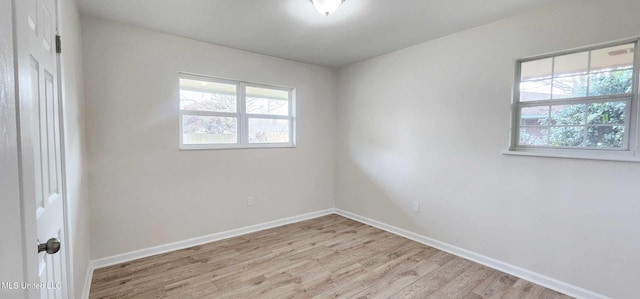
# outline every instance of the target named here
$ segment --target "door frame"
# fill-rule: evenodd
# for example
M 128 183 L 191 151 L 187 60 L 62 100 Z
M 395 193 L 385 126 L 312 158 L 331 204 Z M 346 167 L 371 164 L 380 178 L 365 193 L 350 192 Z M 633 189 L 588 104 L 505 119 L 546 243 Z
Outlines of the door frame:
M 28 110 L 30 104 L 20 100 L 24 97 L 28 97 L 30 93 L 29 89 L 24 82 L 29 82 L 26 76 L 29 66 L 25 56 L 20 53 L 25 47 L 25 40 L 18 37 L 18 26 L 16 0 L 6 0 L 11 2 L 11 9 L 13 38 L 15 94 L 15 109 L 17 132 L 18 160 L 19 198 L 21 210 L 19 214 L 21 218 L 22 230 L 22 246 L 23 282 L 39 283 L 38 270 L 38 255 L 34 255 L 37 243 L 37 227 L 35 213 L 35 202 L 32 195 L 35 191 L 28 188 L 34 185 L 29 183 L 33 181 L 33 157 L 31 151 L 33 139 L 31 134 L 22 134 L 31 130 L 22 120 L 24 116 L 22 112 Z M 69 298 L 77 298 L 74 294 L 74 284 L 69 231 L 68 207 L 66 170 L 65 135 L 63 104 L 64 99 L 62 89 L 63 81 L 61 67 L 61 54 L 57 53 L 55 58 L 57 81 L 53 84 L 57 85 L 60 153 L 61 181 L 62 219 L 62 229 L 65 237 L 61 240 L 63 250 L 60 254 L 64 254 L 65 272 L 63 291 Z M 55 28 L 56 35 L 60 35 L 61 11 L 61 0 L 54 0 L 56 7 L 54 12 L 56 17 Z M 40 290 L 29 289 L 23 290 L 24 298 L 40 298 Z
M 16 97 L 16 66 L 14 38 L 14 6 L 12 0 L 0 0 L 0 108 L 0 148 L 0 169 L 4 170 L 0 175 L 0 194 L 2 194 L 2 207 L 0 211 L 1 224 L 0 229 L 0 235 L 4 238 L 3 243 L 0 247 L 0 259 L 4 265 L 0 269 L 0 282 L 19 282 L 24 280 L 24 258 L 20 180 L 20 174 L 18 161 L 19 157 Z M 0 297 L 14 297 L 18 296 L 25 297 L 25 290 L 14 290 L 0 289 Z
M 64 108 L 65 92 L 64 84 L 65 80 L 63 74 L 62 53 L 56 53 L 56 63 L 58 95 L 58 116 L 60 132 L 60 153 L 61 175 L 61 194 L 63 202 L 63 229 L 65 237 L 62 242 L 66 249 L 62 252 L 65 254 L 66 280 L 66 286 L 67 290 L 66 294 L 71 298 L 76 298 L 83 294 L 75 294 L 74 266 L 73 266 L 71 241 L 72 237 L 69 233 L 71 231 L 70 226 L 70 221 L 68 216 L 69 206 L 67 188 L 66 159 L 65 139 L 66 133 Z M 61 29 L 61 24 L 63 0 L 55 0 L 56 4 L 56 36 L 62 36 Z

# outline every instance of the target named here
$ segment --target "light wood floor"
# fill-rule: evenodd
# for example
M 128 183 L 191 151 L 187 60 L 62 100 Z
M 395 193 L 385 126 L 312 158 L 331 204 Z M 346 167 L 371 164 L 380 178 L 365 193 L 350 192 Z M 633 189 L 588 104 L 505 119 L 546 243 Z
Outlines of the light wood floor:
M 336 215 L 331 215 L 310 220 L 134 261 L 96 270 L 93 277 L 90 298 L 321 298 L 571 298 L 564 295 L 518 278 L 361 223 Z

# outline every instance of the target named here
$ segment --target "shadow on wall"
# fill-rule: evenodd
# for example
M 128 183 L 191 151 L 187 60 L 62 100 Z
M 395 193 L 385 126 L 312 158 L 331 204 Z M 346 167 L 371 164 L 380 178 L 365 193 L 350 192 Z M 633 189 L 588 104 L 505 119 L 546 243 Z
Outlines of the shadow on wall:
M 420 170 L 418 154 L 414 147 L 401 145 L 381 140 L 355 140 L 351 139 L 348 146 L 349 158 L 342 166 L 344 176 L 349 178 L 349 183 L 343 185 L 341 191 L 343 198 L 350 198 L 349 202 L 343 207 L 349 211 L 387 223 L 394 223 L 393 219 L 403 219 L 402 227 L 415 232 L 420 231 L 418 223 L 414 221 L 416 212 L 412 211 L 413 202 L 424 203 L 412 194 L 423 194 L 424 185 L 414 180 Z

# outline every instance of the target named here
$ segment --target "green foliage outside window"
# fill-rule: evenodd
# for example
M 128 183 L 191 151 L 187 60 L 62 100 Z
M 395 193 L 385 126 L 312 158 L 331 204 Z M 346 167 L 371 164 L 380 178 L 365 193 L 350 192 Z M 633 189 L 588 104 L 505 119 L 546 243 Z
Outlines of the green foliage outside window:
M 548 135 L 548 146 L 571 147 L 597 147 L 618 148 L 623 146 L 626 101 L 613 102 L 552 106 L 550 119 L 544 118 L 537 121 L 540 126 L 550 126 L 532 134 L 523 128 L 520 135 L 521 143 L 536 145 L 546 144 L 546 136 Z M 571 97 L 583 97 L 587 88 L 589 89 L 589 96 L 623 94 L 632 92 L 632 70 L 604 72 L 590 75 L 588 86 L 586 80 L 576 79 L 571 87 Z M 587 137 L 584 136 L 585 124 Z

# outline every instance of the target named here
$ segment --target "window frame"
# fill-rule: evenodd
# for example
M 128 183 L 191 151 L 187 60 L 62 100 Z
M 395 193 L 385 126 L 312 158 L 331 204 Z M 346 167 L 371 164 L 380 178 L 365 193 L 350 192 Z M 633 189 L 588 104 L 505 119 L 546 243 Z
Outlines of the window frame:
M 178 107 L 179 111 L 178 115 L 179 129 L 179 150 L 186 150 L 232 149 L 284 148 L 292 148 L 296 147 L 296 121 L 295 88 L 235 80 L 190 73 L 180 72 L 178 75 Z M 222 112 L 191 110 L 183 110 L 180 106 L 181 102 L 180 95 L 180 79 L 184 79 L 226 84 L 235 85 L 236 89 L 236 112 Z M 184 115 L 208 116 L 223 117 L 233 117 L 237 119 L 237 136 L 236 143 L 189 144 L 183 143 L 183 119 Z M 246 87 L 253 87 L 284 91 L 288 92 L 288 115 L 261 114 L 248 114 L 246 111 Z M 248 120 L 257 119 L 279 119 L 288 120 L 289 142 L 273 143 L 249 143 Z
M 640 37 L 621 40 L 540 55 L 515 60 L 515 70 L 513 88 L 510 138 L 511 137 L 509 150 L 505 154 L 525 155 L 590 159 L 603 160 L 621 160 L 636 159 L 640 132 L 638 119 L 640 115 L 640 101 L 639 97 L 640 77 Z M 635 44 L 633 57 L 632 88 L 632 93 L 610 95 L 590 96 L 570 98 L 537 100 L 522 102 L 520 100 L 521 68 L 523 63 L 589 51 L 594 51 L 606 48 L 625 45 L 626 44 Z M 625 129 L 623 143 L 623 147 L 619 148 L 577 147 L 545 146 L 519 145 L 521 124 L 520 120 L 521 108 L 526 107 L 553 106 L 571 104 L 583 104 L 587 105 L 600 102 L 621 102 L 626 101 L 624 125 Z M 575 126 L 589 128 L 589 123 Z M 552 65 L 552 76 L 554 70 Z M 589 68 L 591 63 L 589 58 Z M 553 77 L 549 80 L 553 81 Z

